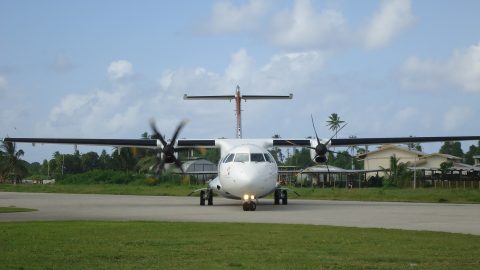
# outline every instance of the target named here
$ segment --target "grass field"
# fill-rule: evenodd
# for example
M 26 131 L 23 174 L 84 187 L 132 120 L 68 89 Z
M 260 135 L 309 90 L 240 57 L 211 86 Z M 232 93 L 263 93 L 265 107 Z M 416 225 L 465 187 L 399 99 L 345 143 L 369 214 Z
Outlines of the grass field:
M 448 189 L 420 188 L 416 189 L 384 188 L 368 188 L 347 190 L 343 188 L 338 188 L 334 189 L 330 188 L 325 189 L 321 188 L 314 189 L 310 188 L 292 188 L 301 195 L 299 197 L 291 193 L 290 198 L 311 199 L 346 200 L 371 201 L 393 201 L 416 202 L 438 202 L 461 203 L 480 203 L 480 190 L 476 189 Z M 0 191 L 61 193 L 94 194 L 121 194 L 132 195 L 185 196 L 194 190 L 205 186 L 194 186 L 174 184 L 164 184 L 155 186 L 133 185 L 100 184 L 78 185 L 74 184 L 64 185 L 59 184 L 53 185 L 13 185 L 1 184 Z
M 7 207 L 0 207 L 0 213 L 8 213 L 21 212 L 25 212 L 38 211 L 35 209 L 23 208 L 19 208 L 11 206 Z
M 7 269 L 197 269 L 477 269 L 480 264 L 480 236 L 444 233 L 377 229 L 366 229 L 303 225 L 202 223 L 128 222 L 99 222 L 78 221 L 74 222 L 52 222 L 0 223 L 0 268 Z

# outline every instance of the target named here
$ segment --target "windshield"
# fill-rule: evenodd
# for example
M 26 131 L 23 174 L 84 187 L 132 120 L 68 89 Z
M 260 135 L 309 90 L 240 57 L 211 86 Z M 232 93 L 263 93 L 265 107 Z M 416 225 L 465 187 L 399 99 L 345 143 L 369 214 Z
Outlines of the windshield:
M 262 153 L 251 153 L 250 156 L 250 160 L 253 162 L 265 162 L 265 161 L 264 157 Z
M 249 160 L 249 154 L 245 153 L 236 153 L 235 157 L 234 162 L 248 162 Z
M 226 163 L 232 162 L 234 157 L 234 154 L 229 154 L 224 160 L 223 162 Z

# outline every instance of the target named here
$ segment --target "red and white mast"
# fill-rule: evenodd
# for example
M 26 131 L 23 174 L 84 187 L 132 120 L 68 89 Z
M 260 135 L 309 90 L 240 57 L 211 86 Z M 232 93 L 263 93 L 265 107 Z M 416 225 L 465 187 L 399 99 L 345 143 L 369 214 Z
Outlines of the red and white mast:
M 190 96 L 186 94 L 184 96 L 184 100 L 231 100 L 235 99 L 236 111 L 235 109 L 236 115 L 236 138 L 242 138 L 242 135 L 241 104 L 242 99 L 246 101 L 247 100 L 258 100 L 263 99 L 261 100 L 270 99 L 293 99 L 293 94 L 283 96 L 273 95 L 241 95 L 240 88 L 237 84 L 235 95 L 227 95 L 205 96 Z
M 242 138 L 241 115 L 241 100 L 240 87 L 237 85 L 235 97 L 236 105 L 236 119 L 237 123 L 236 128 L 236 138 Z

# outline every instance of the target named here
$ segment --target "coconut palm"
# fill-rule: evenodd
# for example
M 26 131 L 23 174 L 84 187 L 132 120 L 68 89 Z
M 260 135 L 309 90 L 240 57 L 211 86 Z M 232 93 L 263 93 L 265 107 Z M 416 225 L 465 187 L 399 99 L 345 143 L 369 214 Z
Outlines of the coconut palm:
M 327 126 L 328 126 L 330 130 L 334 131 L 334 132 L 336 136 L 337 130 L 342 126 L 340 125 L 346 122 L 341 120 L 337 113 L 332 113 L 329 117 L 327 121 Z
M 0 146 L 0 154 L 2 161 L 0 171 L 2 178 L 7 179 L 11 179 L 16 183 L 23 177 L 27 174 L 27 169 L 25 165 L 20 158 L 24 155 L 24 151 L 20 149 L 17 151 L 15 143 L 9 142 L 3 142 Z

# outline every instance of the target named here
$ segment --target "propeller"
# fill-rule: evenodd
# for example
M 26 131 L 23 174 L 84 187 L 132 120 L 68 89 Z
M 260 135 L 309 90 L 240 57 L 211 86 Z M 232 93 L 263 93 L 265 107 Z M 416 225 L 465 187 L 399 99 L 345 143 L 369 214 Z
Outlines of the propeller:
M 314 150 L 316 155 L 315 154 L 314 161 L 317 163 L 326 163 L 327 161 L 327 156 L 326 156 L 328 152 L 333 153 L 340 154 L 344 154 L 340 152 L 336 152 L 328 149 L 328 146 L 332 140 L 338 133 L 341 130 L 348 124 L 346 123 L 338 129 L 337 129 L 335 133 L 326 143 L 322 143 L 322 142 L 318 136 L 315 125 L 314 120 L 312 115 L 311 114 L 311 119 L 313 128 L 314 130 L 317 143 L 316 147 L 306 146 L 300 146 L 295 144 L 295 143 L 288 141 L 287 142 L 295 146 L 303 147 L 306 148 Z M 327 170 L 329 170 L 328 167 L 328 163 L 327 166 Z
M 161 142 L 162 146 L 157 152 L 155 165 L 152 168 L 155 172 L 157 176 L 160 175 L 166 163 L 174 163 L 184 174 L 184 171 L 182 167 L 182 163 L 179 161 L 175 155 L 175 153 L 180 151 L 184 149 L 175 148 L 176 141 L 179 134 L 182 129 L 186 125 L 187 121 L 184 120 L 180 122 L 175 131 L 169 143 L 167 143 L 162 135 L 156 127 L 155 123 L 152 119 L 150 123 L 152 129 L 154 133 L 154 138 L 159 140 Z

